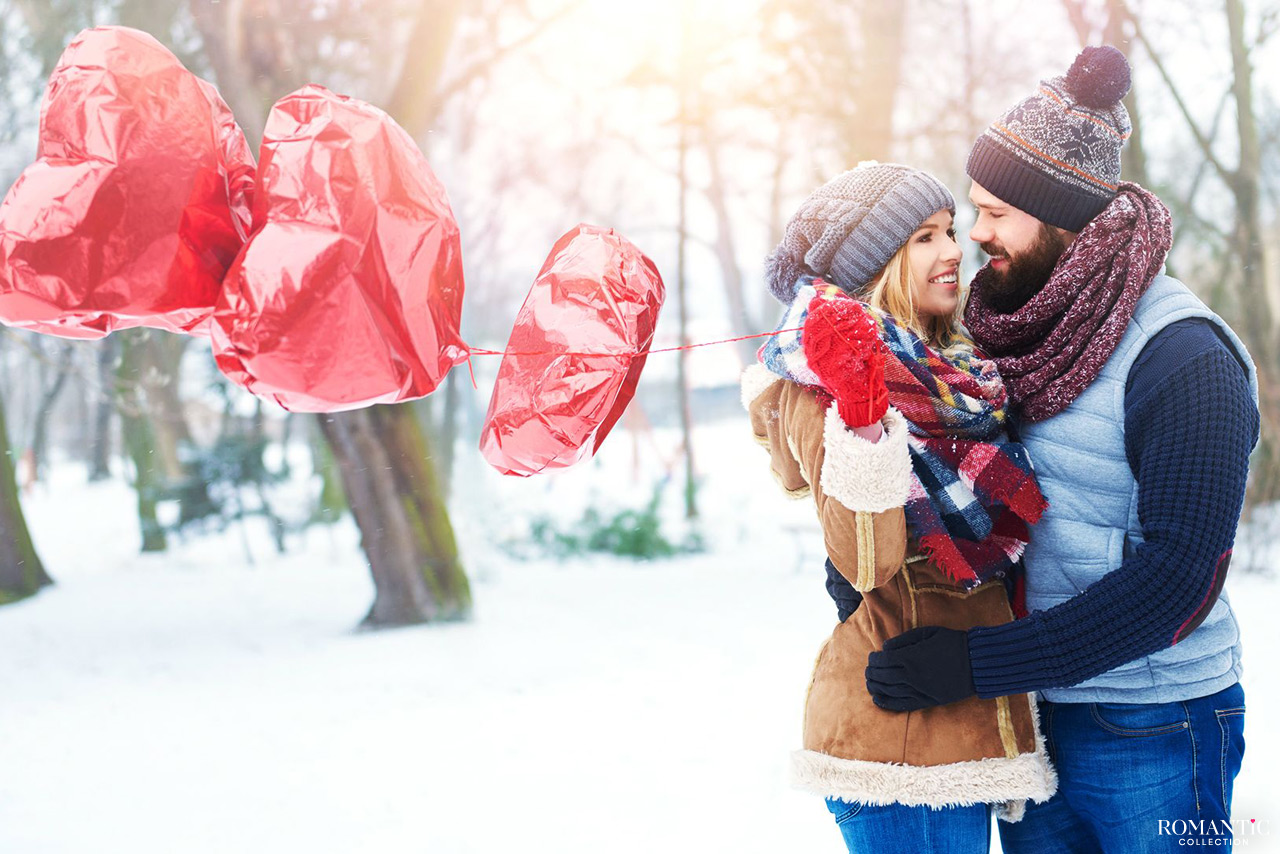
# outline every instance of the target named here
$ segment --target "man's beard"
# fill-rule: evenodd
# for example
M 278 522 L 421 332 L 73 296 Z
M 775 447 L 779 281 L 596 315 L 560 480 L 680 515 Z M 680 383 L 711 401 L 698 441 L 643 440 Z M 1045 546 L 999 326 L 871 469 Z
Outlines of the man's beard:
M 1036 241 L 1029 249 L 1015 256 L 1008 256 L 1002 246 L 992 243 L 980 244 L 983 251 L 993 258 L 1008 257 L 1009 261 L 1004 270 L 989 269 L 982 286 L 982 300 L 996 313 L 1009 314 L 1017 311 L 1039 293 L 1048 282 L 1059 259 L 1070 244 L 1061 232 L 1041 222 L 1040 232 Z

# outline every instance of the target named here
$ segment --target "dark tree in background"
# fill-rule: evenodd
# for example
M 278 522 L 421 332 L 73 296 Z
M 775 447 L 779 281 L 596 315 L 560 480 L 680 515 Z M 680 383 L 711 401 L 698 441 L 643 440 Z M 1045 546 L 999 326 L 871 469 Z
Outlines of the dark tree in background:
M 31 595 L 53 582 L 46 573 L 33 545 L 20 504 L 13 462 L 4 415 L 3 401 L 0 401 L 0 605 Z
M 112 446 L 112 424 L 115 413 L 115 398 L 112 392 L 115 361 L 119 351 L 117 338 L 109 336 L 97 343 L 95 381 L 91 385 L 92 422 L 89 455 L 90 468 L 88 477 L 90 481 L 101 481 L 111 477 L 110 462 Z
M 167 536 L 157 517 L 157 505 L 164 487 L 164 471 L 155 454 L 156 442 L 152 420 L 146 408 L 146 397 L 138 378 L 142 372 L 143 352 L 147 343 L 148 330 L 132 329 L 114 333 L 119 342 L 121 357 L 116 373 L 115 398 L 122 424 L 122 435 L 127 455 L 132 463 L 133 484 L 137 498 L 137 506 L 143 552 L 164 551 L 167 547 Z

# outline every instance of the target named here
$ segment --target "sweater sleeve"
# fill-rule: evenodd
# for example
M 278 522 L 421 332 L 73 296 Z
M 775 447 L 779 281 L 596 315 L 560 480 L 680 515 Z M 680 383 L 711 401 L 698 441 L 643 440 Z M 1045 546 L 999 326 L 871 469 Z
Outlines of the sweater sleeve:
M 1146 376 L 1126 397 L 1125 447 L 1138 484 L 1138 513 L 1144 540 L 1121 565 L 1069 601 L 1009 624 L 971 629 L 968 634 L 975 688 L 985 698 L 1073 685 L 1170 646 L 1187 636 L 1206 616 L 1222 586 L 1243 501 L 1249 456 L 1259 434 L 1259 415 L 1240 364 L 1226 346 L 1215 339 L 1208 348 L 1174 348 L 1161 356 L 1158 381 L 1147 367 Z
M 862 594 L 854 589 L 853 585 L 838 570 L 829 556 L 825 562 L 827 576 L 826 587 L 827 591 L 837 606 L 838 618 L 840 622 L 844 622 L 862 603 Z

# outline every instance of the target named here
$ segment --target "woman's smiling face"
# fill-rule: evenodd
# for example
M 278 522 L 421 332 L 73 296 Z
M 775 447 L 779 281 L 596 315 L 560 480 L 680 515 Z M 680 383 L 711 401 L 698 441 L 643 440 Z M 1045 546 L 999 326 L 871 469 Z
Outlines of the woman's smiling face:
M 929 218 L 911 237 L 908 243 L 908 258 L 912 275 L 912 297 L 919 315 L 925 317 L 950 315 L 957 308 L 959 301 L 959 282 L 958 273 L 962 252 L 955 239 L 952 212 L 942 209 Z

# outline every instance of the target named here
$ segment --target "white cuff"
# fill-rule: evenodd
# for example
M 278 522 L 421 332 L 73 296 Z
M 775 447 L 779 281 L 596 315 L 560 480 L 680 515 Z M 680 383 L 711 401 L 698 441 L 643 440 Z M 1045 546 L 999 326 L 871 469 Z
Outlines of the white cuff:
M 912 470 L 907 441 L 908 428 L 905 418 L 891 406 L 881 420 L 884 432 L 877 443 L 869 442 L 848 429 L 839 414 L 837 405 L 833 402 L 827 409 L 824 426 L 824 446 L 825 454 L 820 481 L 823 492 L 852 511 L 879 512 L 905 505 L 911 484 Z
M 769 370 L 761 364 L 755 363 L 746 368 L 741 377 L 741 398 L 744 409 L 749 410 L 754 400 L 774 383 L 783 379 Z

